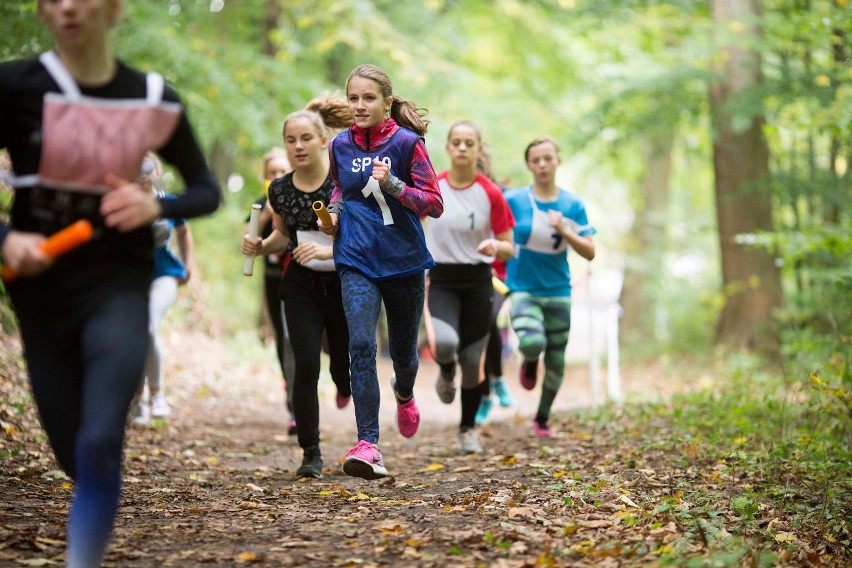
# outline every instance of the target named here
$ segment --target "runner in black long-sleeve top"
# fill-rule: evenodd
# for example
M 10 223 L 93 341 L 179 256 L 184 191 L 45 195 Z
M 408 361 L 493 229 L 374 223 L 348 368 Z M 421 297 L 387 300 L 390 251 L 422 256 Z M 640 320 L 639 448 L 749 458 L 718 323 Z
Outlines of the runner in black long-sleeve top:
M 152 221 L 158 218 L 188 218 L 215 211 L 221 199 L 220 190 L 204 159 L 176 93 L 156 74 L 145 75 L 116 60 L 108 46 L 107 31 L 118 18 L 119 0 L 92 0 L 86 3 L 39 0 L 39 15 L 53 33 L 56 48 L 39 58 L 0 65 L 0 147 L 9 150 L 14 172 L 15 197 L 10 225 L 0 225 L 0 249 L 4 262 L 20 276 L 6 285 L 19 321 L 32 388 L 40 417 L 60 466 L 75 480 L 75 490 L 68 523 L 68 567 L 100 566 L 116 514 L 120 493 L 121 456 L 128 408 L 142 372 L 147 348 L 148 290 L 153 267 Z M 186 185 L 186 193 L 167 201 L 158 200 L 136 182 L 145 153 L 152 149 L 179 171 Z M 46 236 L 83 217 L 95 226 L 95 239 L 53 262 L 39 250 Z

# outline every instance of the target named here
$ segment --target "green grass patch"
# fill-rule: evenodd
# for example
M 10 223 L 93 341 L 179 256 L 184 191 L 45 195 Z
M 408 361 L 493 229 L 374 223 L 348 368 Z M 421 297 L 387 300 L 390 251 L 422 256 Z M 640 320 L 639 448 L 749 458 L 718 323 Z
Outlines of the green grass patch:
M 772 565 L 803 558 L 831 562 L 850 557 L 850 519 L 852 515 L 852 423 L 849 386 L 842 357 L 834 357 L 835 365 L 824 364 L 819 372 L 801 370 L 791 377 L 755 358 L 726 355 L 723 376 L 712 387 L 673 396 L 668 401 L 629 403 L 579 415 L 582 428 L 618 443 L 617 457 L 604 465 L 622 477 L 628 469 L 665 480 L 666 484 L 630 522 L 654 531 L 672 522 L 680 536 L 657 549 L 661 563 L 694 566 L 737 564 L 746 560 L 756 566 Z M 587 499 L 592 499 L 593 485 L 586 480 Z

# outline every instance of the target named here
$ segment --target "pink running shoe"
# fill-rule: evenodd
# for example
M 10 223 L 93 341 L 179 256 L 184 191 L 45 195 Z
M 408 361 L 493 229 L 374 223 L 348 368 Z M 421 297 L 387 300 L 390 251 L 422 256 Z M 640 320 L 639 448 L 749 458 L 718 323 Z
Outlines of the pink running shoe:
M 351 476 L 369 480 L 373 480 L 386 477 L 389 474 L 384 466 L 381 453 L 376 446 L 364 440 L 360 440 L 356 446 L 349 450 L 344 458 L 343 469 L 344 473 Z
M 418 430 L 420 418 L 419 409 L 413 396 L 412 398 L 401 404 L 397 399 L 397 407 L 396 422 L 400 433 L 403 437 L 410 438 L 414 436 Z
M 533 390 L 535 387 L 537 379 L 537 374 L 538 360 L 530 361 L 524 360 L 520 369 L 520 382 L 523 388 L 527 390 Z
M 550 421 L 547 421 L 543 427 L 539 422 L 534 420 L 533 423 L 534 431 L 536 436 L 539 437 L 551 438 L 555 436 L 555 431 L 550 425 Z
M 404 402 L 400 402 L 396 395 L 396 375 L 392 374 L 390 380 L 391 385 L 397 405 L 396 422 L 399 432 L 403 437 L 410 438 L 414 436 L 418 430 L 420 418 L 419 409 L 413 396 L 408 400 Z
M 337 408 L 342 409 L 346 407 L 351 399 L 351 394 L 348 396 L 342 396 L 338 390 L 335 400 L 336 402 Z

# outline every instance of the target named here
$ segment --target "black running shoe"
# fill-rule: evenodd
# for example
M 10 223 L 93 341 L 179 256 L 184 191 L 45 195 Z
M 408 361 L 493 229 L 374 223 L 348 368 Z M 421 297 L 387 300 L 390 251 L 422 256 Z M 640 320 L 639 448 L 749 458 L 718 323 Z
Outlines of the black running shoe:
M 322 478 L 323 462 L 319 452 L 306 450 L 301 465 L 296 472 L 296 478 L 302 478 L 309 477 L 318 479 Z

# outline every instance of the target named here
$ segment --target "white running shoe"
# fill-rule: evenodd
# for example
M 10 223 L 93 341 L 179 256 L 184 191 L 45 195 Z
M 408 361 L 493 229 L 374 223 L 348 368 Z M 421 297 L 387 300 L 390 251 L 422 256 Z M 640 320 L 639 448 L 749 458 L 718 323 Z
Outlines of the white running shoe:
M 145 426 L 149 424 L 151 416 L 148 392 L 145 390 L 141 396 L 135 396 L 131 402 L 131 406 L 130 411 L 132 423 L 137 426 Z
M 151 399 L 150 408 L 150 413 L 152 417 L 160 418 L 169 416 L 171 412 L 171 408 L 166 399 L 163 391 L 159 390 Z
M 466 454 L 478 454 L 484 452 L 480 444 L 477 430 L 473 428 L 467 428 L 469 429 L 459 431 L 460 449 L 461 453 Z

